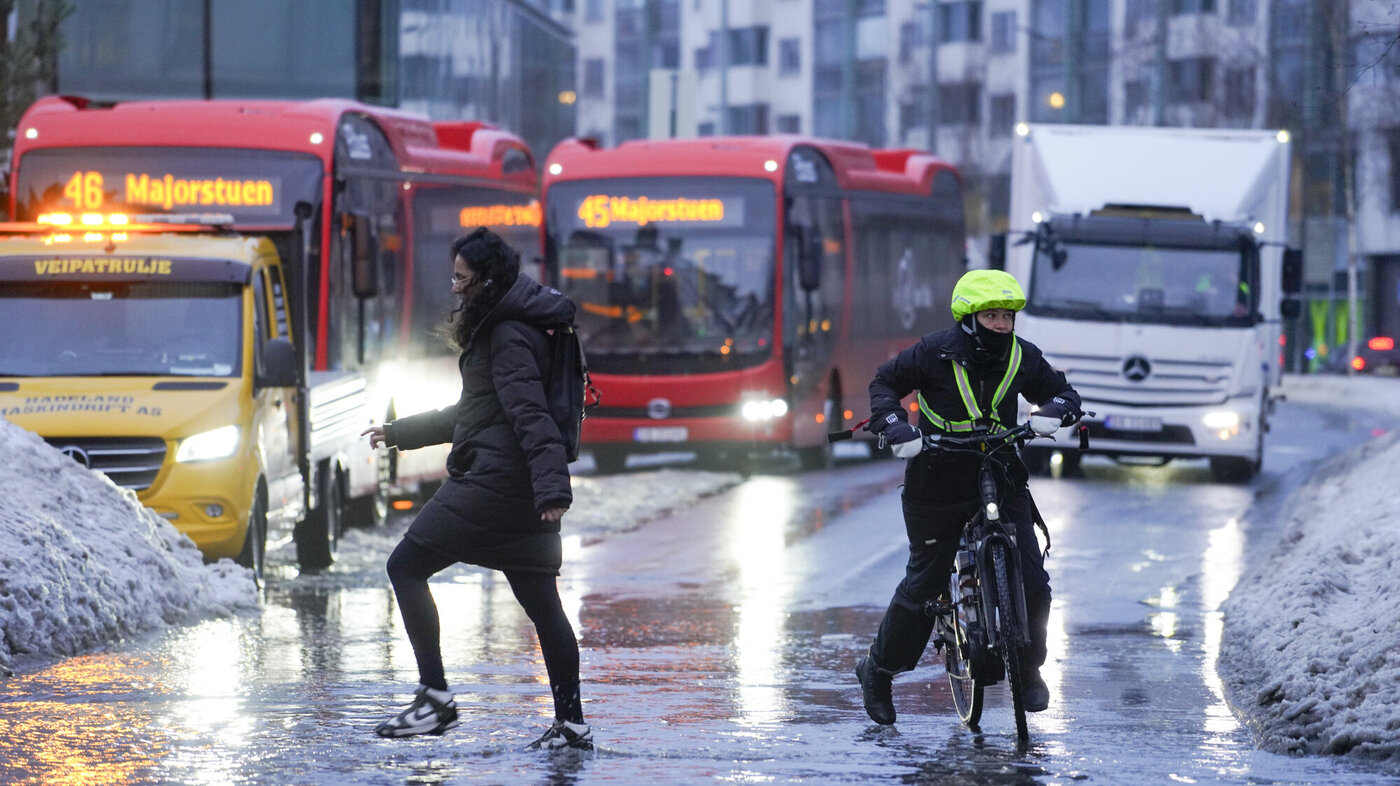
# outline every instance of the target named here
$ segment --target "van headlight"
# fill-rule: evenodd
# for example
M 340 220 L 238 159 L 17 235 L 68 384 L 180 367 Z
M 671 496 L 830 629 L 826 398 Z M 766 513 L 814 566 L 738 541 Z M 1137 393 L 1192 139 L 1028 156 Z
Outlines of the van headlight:
M 771 420 L 785 416 L 788 411 L 788 405 L 785 399 L 779 398 L 772 399 L 757 399 L 745 401 L 741 407 L 741 413 L 745 420 L 752 422 L 759 422 Z
M 191 436 L 181 441 L 176 457 L 176 463 L 205 461 L 226 458 L 234 454 L 237 449 L 239 441 L 239 430 L 237 426 L 229 425 Z

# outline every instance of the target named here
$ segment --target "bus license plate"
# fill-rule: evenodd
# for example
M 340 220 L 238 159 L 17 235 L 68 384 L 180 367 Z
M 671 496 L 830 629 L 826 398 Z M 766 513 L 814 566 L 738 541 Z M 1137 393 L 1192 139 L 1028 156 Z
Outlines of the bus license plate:
M 1105 420 L 1105 427 L 1111 430 L 1145 432 L 1160 432 L 1163 427 L 1161 418 L 1141 416 L 1108 416 Z
M 688 438 L 688 428 L 683 426 L 677 427 L 637 427 L 634 431 L 634 441 L 653 443 L 660 442 L 685 442 Z

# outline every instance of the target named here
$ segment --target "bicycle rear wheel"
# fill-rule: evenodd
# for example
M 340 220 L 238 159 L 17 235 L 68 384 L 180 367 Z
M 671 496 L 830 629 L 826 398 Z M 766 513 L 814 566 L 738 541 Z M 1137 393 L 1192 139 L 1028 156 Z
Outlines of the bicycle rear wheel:
M 1024 704 L 1024 680 L 1022 671 L 1020 646 L 1022 625 L 1012 587 L 1009 560 L 1017 556 L 1007 543 L 999 542 L 991 545 L 991 560 L 995 579 L 997 623 L 1012 701 L 1018 739 L 1024 741 L 1028 739 L 1028 729 Z
M 973 730 L 977 730 L 983 707 L 983 681 L 973 675 L 972 658 L 972 645 L 964 612 L 958 604 L 948 621 L 947 637 L 951 639 L 944 644 L 945 666 L 955 707 L 961 721 Z M 953 597 L 958 597 L 956 585 L 953 589 Z

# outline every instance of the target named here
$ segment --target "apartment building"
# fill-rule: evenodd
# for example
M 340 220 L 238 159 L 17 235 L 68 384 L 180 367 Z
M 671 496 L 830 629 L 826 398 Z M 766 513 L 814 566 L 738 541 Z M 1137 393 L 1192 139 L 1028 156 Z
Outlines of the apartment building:
M 970 237 L 980 245 L 990 234 L 1027 229 L 1025 217 L 1009 216 L 1009 170 L 1014 127 L 1017 121 L 1290 129 L 1297 153 L 1294 243 L 1305 248 L 1308 310 L 1289 338 L 1301 354 L 1343 342 L 1349 321 L 1347 271 L 1357 270 L 1360 333 L 1400 334 L 1400 94 L 1400 21 L 1386 0 L 575 0 L 579 85 L 578 132 L 609 144 L 633 138 L 744 133 L 798 133 L 859 140 L 877 146 L 927 148 L 956 163 L 964 173 Z

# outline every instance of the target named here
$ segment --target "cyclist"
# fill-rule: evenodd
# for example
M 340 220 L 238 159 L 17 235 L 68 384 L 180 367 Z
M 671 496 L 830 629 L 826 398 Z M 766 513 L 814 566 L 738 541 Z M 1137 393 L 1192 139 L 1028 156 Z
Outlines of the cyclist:
M 963 275 L 954 287 L 951 308 L 956 326 L 927 335 L 878 368 L 870 387 L 872 430 L 883 435 L 897 457 L 908 459 L 902 501 L 910 552 L 905 575 L 898 586 L 867 654 L 858 660 L 856 670 L 868 716 L 880 725 L 896 722 L 890 686 L 894 674 L 914 669 L 928 642 L 935 622 L 924 610 L 925 603 L 945 593 L 962 527 L 980 504 L 977 458 L 952 453 L 922 452 L 922 431 L 965 432 L 978 427 L 1001 429 L 1015 425 L 1018 394 L 1038 406 L 1031 418 L 1032 429 L 1045 436 L 1081 417 L 1080 396 L 1045 359 L 1038 348 L 1014 334 L 1015 312 L 1025 307 L 1025 295 L 1013 276 L 1000 270 L 974 270 Z M 1035 712 L 1048 708 L 1049 690 L 1038 672 L 1046 657 L 1047 624 L 1051 600 L 1049 580 L 1033 527 L 1033 505 L 1026 487 L 1028 472 L 1020 461 L 1012 461 L 1009 489 L 1001 489 L 1002 515 L 1015 522 L 1024 580 L 1031 644 L 1022 651 L 1025 710 Z M 901 399 L 918 390 L 919 428 L 908 423 Z

